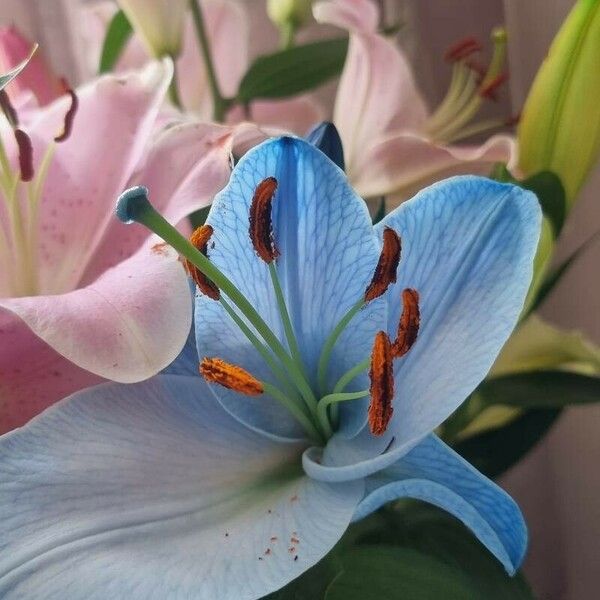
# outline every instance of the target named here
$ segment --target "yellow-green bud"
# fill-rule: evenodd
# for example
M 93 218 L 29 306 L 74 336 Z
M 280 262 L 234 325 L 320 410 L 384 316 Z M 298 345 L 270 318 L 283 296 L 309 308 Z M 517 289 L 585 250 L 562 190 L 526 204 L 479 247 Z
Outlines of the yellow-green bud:
M 280 28 L 291 27 L 295 29 L 299 27 L 305 23 L 311 14 L 311 8 L 312 0 L 267 0 L 267 12 L 272 22 Z
M 533 84 L 525 104 L 518 132 L 520 151 L 520 167 L 526 176 L 542 170 L 551 170 L 559 176 L 565 188 L 568 205 L 572 206 L 578 192 L 597 159 L 600 149 L 600 0 L 578 0 L 556 36 Z

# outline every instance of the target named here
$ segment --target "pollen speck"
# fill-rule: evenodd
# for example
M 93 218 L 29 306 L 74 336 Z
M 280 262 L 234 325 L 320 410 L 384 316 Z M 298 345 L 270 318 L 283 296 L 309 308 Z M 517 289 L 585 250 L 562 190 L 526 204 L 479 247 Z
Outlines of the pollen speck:
M 272 204 L 277 186 L 277 180 L 273 177 L 269 177 L 261 182 L 257 187 L 252 200 L 249 216 L 249 234 L 254 248 L 261 259 L 267 263 L 274 261 L 280 255 L 274 243 L 272 227 Z
M 392 345 L 388 335 L 383 331 L 379 331 L 375 338 L 371 360 L 370 378 L 371 382 L 370 391 L 371 399 L 368 411 L 368 419 L 370 430 L 374 435 L 382 435 L 386 430 L 393 413 L 392 403 L 394 392 Z
M 163 256 L 167 256 L 168 252 L 167 251 L 168 245 L 165 241 L 160 243 L 154 244 L 151 248 L 151 250 L 153 254 Z
M 381 253 L 371 281 L 365 292 L 365 302 L 369 302 L 384 294 L 390 284 L 396 282 L 396 274 L 401 254 L 401 241 L 399 236 L 393 229 L 386 227 L 383 233 L 383 243 Z
M 230 364 L 218 358 L 211 358 L 205 357 L 202 361 L 199 368 L 201 374 L 206 381 L 219 384 L 225 387 L 249 396 L 259 395 L 263 393 L 263 387 L 262 383 L 245 370 L 238 366 Z
M 192 263 L 188 260 L 184 258 L 184 265 L 189 275 L 196 284 L 201 292 L 213 300 L 219 300 L 220 294 L 218 287 L 207 277 Z M 204 255 L 207 256 L 207 246 L 213 233 L 213 228 L 209 225 L 202 225 L 194 230 L 190 237 L 190 241 L 195 248 Z
M 393 354 L 394 358 L 399 358 L 405 355 L 412 347 L 417 340 L 420 324 L 419 294 L 415 289 L 407 288 L 402 291 L 403 309 L 398 326 L 397 337 L 393 344 Z

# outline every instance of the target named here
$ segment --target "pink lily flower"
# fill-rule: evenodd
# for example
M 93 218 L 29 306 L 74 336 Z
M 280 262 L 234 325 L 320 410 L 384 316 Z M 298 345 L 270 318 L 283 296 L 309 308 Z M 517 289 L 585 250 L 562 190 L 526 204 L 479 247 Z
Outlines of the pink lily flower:
M 473 39 L 460 53 L 460 47 L 451 58 L 454 62 L 454 79 L 446 99 L 435 113 L 430 114 L 414 80 L 408 61 L 398 46 L 378 33 L 379 9 L 371 0 L 330 0 L 316 3 L 312 10 L 317 21 L 337 26 L 350 31 L 350 44 L 335 103 L 334 120 L 343 142 L 347 173 L 354 188 L 364 197 L 392 195 L 408 198 L 416 189 L 454 174 L 488 174 L 494 162 L 507 162 L 510 168 L 516 164 L 516 143 L 509 135 L 494 135 L 481 145 L 455 145 L 454 142 L 499 125 L 503 122 L 470 123 L 480 106 L 503 80 L 501 69 L 505 41 L 498 36 L 496 54 L 487 73 L 477 73 L 476 66 L 468 58 L 479 47 Z
M 250 63 L 249 51 L 249 22 L 246 8 L 239 3 L 231 0 L 200 0 L 216 73 L 222 94 L 229 98 L 236 94 L 239 84 Z M 247 111 L 238 106 L 227 112 L 226 123 L 233 124 L 250 121 L 266 127 L 274 128 L 277 132 L 288 131 L 303 135 L 316 123 L 323 119 L 324 114 L 321 108 L 311 97 L 306 95 L 284 100 L 260 100 L 252 102 Z M 210 121 L 213 117 L 213 104 L 207 77 L 191 15 L 187 15 L 181 52 L 176 62 L 180 95 L 183 108 L 201 120 Z M 87 10 L 88 22 L 94 47 L 100 48 L 109 21 L 115 10 L 113 2 L 99 4 Z M 116 66 L 116 70 L 138 67 L 148 60 L 149 56 L 140 40 L 135 35 L 127 45 Z
M 155 124 L 173 71 L 171 61 L 149 64 L 143 71 L 99 78 L 73 93 L 29 114 L 26 124 L 11 124 L 0 115 L 2 147 L 0 177 L 0 433 L 16 428 L 62 397 L 104 379 L 125 382 L 141 381 L 160 371 L 178 355 L 190 330 L 192 311 L 187 277 L 176 253 L 147 234 L 143 228 L 125 228 L 114 216 L 115 199 L 124 188 L 142 181 L 153 191 L 171 221 L 179 222 L 192 211 L 210 203 L 214 194 L 227 183 L 230 171 L 231 132 L 218 125 L 186 123 L 156 134 Z
M 19 103 L 26 94 L 32 92 L 40 105 L 47 104 L 60 96 L 63 92 L 59 78 L 54 74 L 47 64 L 42 54 L 38 49 L 29 62 L 27 68 L 14 80 L 6 88 L 7 92 L 14 102 Z M 0 73 L 6 72 L 18 64 L 29 55 L 34 44 L 29 40 L 14 26 L 0 27 Z

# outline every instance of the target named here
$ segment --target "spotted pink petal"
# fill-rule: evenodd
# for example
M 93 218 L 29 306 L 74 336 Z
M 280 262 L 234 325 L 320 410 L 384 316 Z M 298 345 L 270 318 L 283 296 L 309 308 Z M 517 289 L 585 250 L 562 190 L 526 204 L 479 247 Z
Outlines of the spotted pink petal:
M 31 90 L 41 105 L 47 104 L 61 95 L 62 91 L 59 79 L 48 66 L 39 47 L 21 74 L 7 87 L 8 94 L 16 100 L 23 94 Z M 33 44 L 14 26 L 0 28 L 0 72 L 5 72 L 14 67 L 30 54 Z

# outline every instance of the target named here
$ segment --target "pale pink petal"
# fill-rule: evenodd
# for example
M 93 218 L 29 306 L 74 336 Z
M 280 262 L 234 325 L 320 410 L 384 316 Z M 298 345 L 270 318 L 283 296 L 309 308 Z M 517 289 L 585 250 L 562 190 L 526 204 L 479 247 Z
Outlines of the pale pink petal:
M 79 109 L 75 117 L 73 130 L 67 141 L 57 144 L 44 187 L 40 208 L 40 289 L 42 293 L 60 293 L 76 287 L 88 262 L 96 252 L 106 228 L 113 218 L 115 200 L 124 187 L 143 154 L 170 79 L 172 66 L 167 62 L 150 64 L 144 71 L 121 76 L 104 76 L 79 90 Z M 69 105 L 65 99 L 57 101 L 41 112 L 38 119 L 31 124 L 29 131 L 35 144 L 34 155 L 37 165 L 41 160 L 44 149 L 63 128 L 64 115 Z
M 313 126 L 323 120 L 324 112 L 321 106 L 309 96 L 303 96 L 295 98 L 282 100 L 256 101 L 251 104 L 249 111 L 245 112 L 243 108 L 238 106 L 231 110 L 227 116 L 228 123 L 239 123 L 247 119 L 262 127 L 274 129 L 273 134 L 291 132 L 304 136 Z
M 408 133 L 400 133 L 394 136 L 387 137 L 364 152 L 355 170 L 349 171 L 349 177 L 356 190 L 364 197 L 397 194 L 405 198 L 411 196 L 415 190 L 452 175 L 463 174 L 477 174 L 488 175 L 495 162 L 506 162 L 510 167 L 516 163 L 516 143 L 512 137 L 505 135 L 493 136 L 480 146 L 445 146 L 434 143 L 419 135 Z
M 315 3 L 313 7 L 313 14 L 317 22 L 330 24 L 351 31 L 363 33 L 372 33 L 376 32 L 378 26 L 380 15 L 377 5 L 371 0 L 329 0 Z
M 58 77 L 52 71 L 48 66 L 39 47 L 26 67 L 14 81 L 7 86 L 7 91 L 11 97 L 17 100 L 22 93 L 28 91 L 33 92 L 41 105 L 45 105 L 60 96 L 62 92 Z M 14 67 L 30 54 L 33 44 L 22 35 L 14 26 L 0 28 L 0 72 L 4 73 Z
M 150 148 L 143 167 L 127 182 L 127 187 L 134 185 L 143 185 L 148 188 L 153 205 L 170 223 L 177 223 L 193 212 L 211 203 L 216 193 L 226 185 L 231 171 L 230 159 L 233 139 L 231 128 L 214 124 L 194 123 L 185 123 L 170 128 L 161 134 Z M 96 254 L 88 266 L 82 280 L 82 286 L 92 281 L 108 268 L 131 256 L 142 244 L 148 236 L 148 229 L 136 223 L 125 228 L 115 217 L 108 228 Z
M 338 89 L 334 111 L 334 120 L 343 142 L 347 168 L 353 169 L 364 149 L 392 128 L 404 128 L 410 130 L 419 130 L 427 117 L 426 106 L 417 89 L 409 64 L 401 50 L 393 43 L 382 36 L 372 33 L 351 33 L 348 53 Z
M 243 6 L 230 0 L 203 0 L 202 5 L 215 69 L 221 92 L 226 98 L 235 95 L 240 81 L 248 66 L 248 28 L 247 19 Z M 185 29 L 182 53 L 177 61 L 177 66 L 181 99 L 186 109 L 194 111 L 201 119 L 210 120 L 213 116 L 213 107 L 212 98 L 205 69 L 192 20 L 189 18 Z
M 49 406 L 76 391 L 103 381 L 99 377 L 81 369 L 60 355 L 32 332 L 22 320 L 10 312 L 0 309 L 0 435 L 22 425 Z
M 145 379 L 155 374 L 174 360 L 185 343 L 191 324 L 192 309 L 187 277 L 176 253 L 157 239 L 150 240 L 132 257 L 106 272 L 93 283 L 84 288 L 62 295 L 0 299 L 0 306 L 20 317 L 36 335 L 73 363 L 101 377 L 122 382 L 132 382 Z

